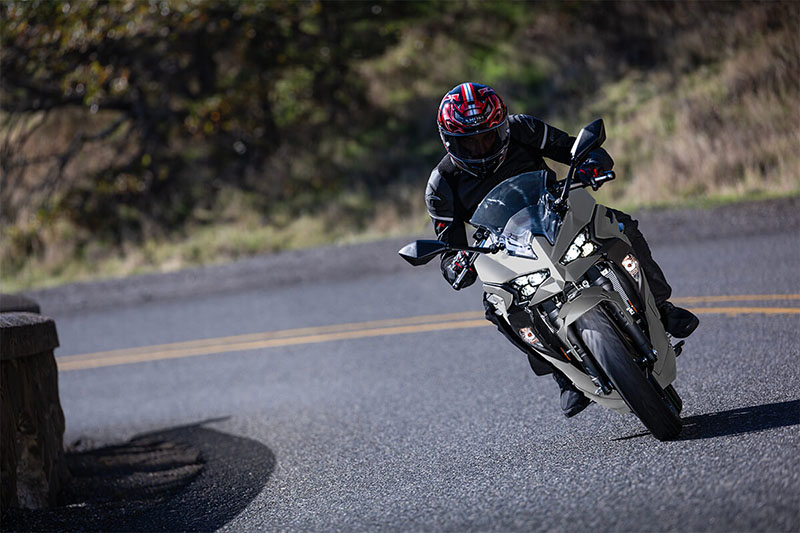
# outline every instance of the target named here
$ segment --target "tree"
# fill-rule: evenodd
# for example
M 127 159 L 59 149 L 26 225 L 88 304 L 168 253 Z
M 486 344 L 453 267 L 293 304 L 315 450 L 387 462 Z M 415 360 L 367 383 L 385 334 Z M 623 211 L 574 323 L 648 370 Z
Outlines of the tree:
M 99 1 L 8 0 L 0 6 L 3 133 L 0 191 L 4 224 L 35 212 L 68 216 L 76 225 L 113 236 L 117 242 L 151 228 L 173 229 L 184 223 L 198 205 L 212 206 L 218 190 L 230 185 L 263 194 L 266 207 L 293 192 L 291 166 L 274 157 L 276 153 L 320 157 L 308 147 L 318 147 L 323 137 L 342 134 L 357 113 L 373 121 L 353 62 L 377 55 L 394 42 L 401 22 L 420 11 L 413 3 L 286 1 L 265 2 L 202 0 Z M 56 144 L 48 153 L 32 155 L 27 143 L 45 128 L 55 112 L 74 117 L 70 141 Z M 316 187 L 323 188 L 338 178 L 334 168 L 315 176 Z

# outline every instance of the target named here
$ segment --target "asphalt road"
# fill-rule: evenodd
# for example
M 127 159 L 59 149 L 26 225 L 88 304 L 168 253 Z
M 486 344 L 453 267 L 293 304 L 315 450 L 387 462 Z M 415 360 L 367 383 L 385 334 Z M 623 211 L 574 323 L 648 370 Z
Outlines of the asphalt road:
M 800 531 L 800 308 L 798 200 L 706 212 L 644 213 L 640 217 L 657 259 L 675 288 L 674 298 L 701 313 L 701 325 L 679 358 L 677 388 L 684 401 L 684 430 L 676 442 L 655 441 L 632 415 L 623 416 L 592 406 L 572 420 L 561 417 L 554 380 L 533 375 L 524 357 L 480 320 L 480 289 L 453 292 L 443 283 L 435 265 L 412 269 L 395 256 L 400 240 L 306 251 L 185 273 L 66 287 L 32 294 L 56 320 L 59 333 L 60 392 L 67 423 L 66 442 L 92 448 L 156 433 L 199 449 L 206 468 L 170 496 L 134 513 L 110 513 L 108 506 L 92 509 L 95 522 L 82 515 L 64 519 L 80 505 L 62 511 L 61 527 L 169 530 L 387 530 Z

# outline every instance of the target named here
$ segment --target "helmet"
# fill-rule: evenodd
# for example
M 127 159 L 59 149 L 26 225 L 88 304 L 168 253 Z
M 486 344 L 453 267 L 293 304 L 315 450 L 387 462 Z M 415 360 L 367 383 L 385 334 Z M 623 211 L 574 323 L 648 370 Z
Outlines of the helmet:
M 465 171 L 478 177 L 484 177 L 494 172 L 504 160 L 510 139 L 510 131 L 506 106 L 492 88 L 481 84 L 468 82 L 460 84 L 447 93 L 442 100 L 438 112 L 438 125 L 441 138 L 446 150 L 454 163 Z

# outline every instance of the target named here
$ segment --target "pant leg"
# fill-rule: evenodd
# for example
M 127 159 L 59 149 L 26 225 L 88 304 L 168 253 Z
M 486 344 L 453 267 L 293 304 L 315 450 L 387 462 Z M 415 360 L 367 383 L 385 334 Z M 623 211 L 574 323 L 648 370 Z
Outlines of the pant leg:
M 495 325 L 500 333 L 515 346 L 526 354 L 530 365 L 535 374 L 540 375 L 545 375 L 553 373 L 553 368 L 549 363 L 530 348 L 516 335 L 508 324 L 495 314 L 493 306 L 487 301 L 484 294 L 484 303 L 486 319 Z
M 648 283 L 656 302 L 659 306 L 671 296 L 672 290 L 665 277 L 664 273 L 652 257 L 650 249 L 644 237 L 638 228 L 638 222 L 625 213 L 614 209 L 610 209 L 618 221 L 623 224 L 623 232 L 629 240 L 640 263 L 645 273 Z

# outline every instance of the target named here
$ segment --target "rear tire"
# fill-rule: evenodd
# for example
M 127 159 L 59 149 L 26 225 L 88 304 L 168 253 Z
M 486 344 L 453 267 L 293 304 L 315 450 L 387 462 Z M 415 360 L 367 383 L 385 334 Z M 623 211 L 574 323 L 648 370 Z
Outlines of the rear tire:
M 603 311 L 599 307 L 595 307 L 579 318 L 575 324 L 582 341 L 630 409 L 658 440 L 668 440 L 677 436 L 683 427 L 678 411 L 674 408 L 665 391 L 654 380 L 649 379 L 644 370 L 639 367 L 634 360 L 629 348 Z

